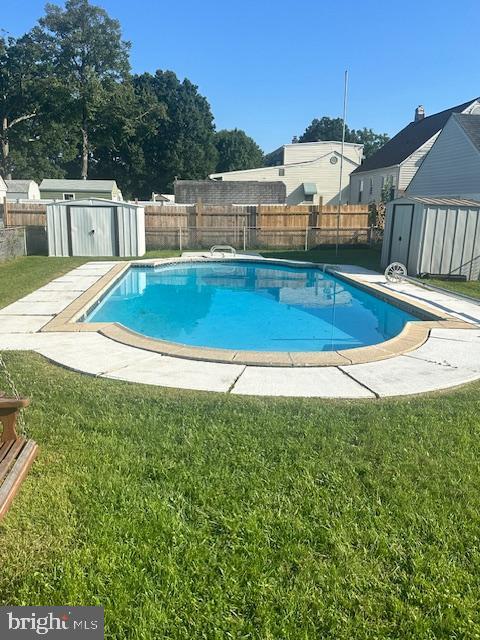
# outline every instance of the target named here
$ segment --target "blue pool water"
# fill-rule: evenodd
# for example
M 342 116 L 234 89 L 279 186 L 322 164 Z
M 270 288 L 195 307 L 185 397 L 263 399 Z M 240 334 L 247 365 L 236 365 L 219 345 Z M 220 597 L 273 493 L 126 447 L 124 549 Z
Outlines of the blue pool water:
M 155 338 L 190 345 L 219 348 L 262 351 L 326 351 L 358 347 L 378 343 L 397 335 L 409 320 L 419 319 L 398 308 L 317 268 L 282 266 L 257 262 L 224 261 L 216 262 L 172 264 L 155 268 L 132 267 L 87 316 L 85 322 L 117 322 L 141 334 Z

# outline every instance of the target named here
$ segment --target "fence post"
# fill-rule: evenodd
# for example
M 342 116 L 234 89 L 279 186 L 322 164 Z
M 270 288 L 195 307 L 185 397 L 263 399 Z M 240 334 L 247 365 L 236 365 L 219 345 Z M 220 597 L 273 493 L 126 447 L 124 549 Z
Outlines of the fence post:
M 179 251 L 182 252 L 182 228 L 179 224 Z
M 307 226 L 305 230 L 305 241 L 304 250 L 307 251 L 308 251 L 308 241 L 309 227 Z
M 246 251 L 246 226 L 244 223 L 243 230 L 243 251 Z
M 9 223 L 9 214 L 7 201 L 7 197 L 5 195 L 3 203 L 3 219 L 4 227 L 6 227 L 10 226 Z

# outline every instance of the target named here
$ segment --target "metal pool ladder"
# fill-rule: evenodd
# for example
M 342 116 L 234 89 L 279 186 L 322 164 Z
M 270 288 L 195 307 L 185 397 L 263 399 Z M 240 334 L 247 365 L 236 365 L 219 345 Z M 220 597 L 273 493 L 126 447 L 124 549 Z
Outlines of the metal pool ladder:
M 213 245 L 210 250 L 210 255 L 212 256 L 217 252 L 222 254 L 222 257 L 224 257 L 226 252 L 229 252 L 231 255 L 236 256 L 236 249 L 231 246 L 227 245 Z

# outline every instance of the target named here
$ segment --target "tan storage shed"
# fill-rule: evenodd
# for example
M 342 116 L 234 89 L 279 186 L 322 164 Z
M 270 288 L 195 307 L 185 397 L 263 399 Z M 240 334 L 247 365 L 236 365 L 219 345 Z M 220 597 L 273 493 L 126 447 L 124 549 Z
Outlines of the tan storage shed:
M 463 276 L 468 280 L 477 280 L 480 276 L 480 202 L 466 199 L 423 196 L 412 196 L 393 200 L 387 205 L 382 253 L 382 264 L 384 268 L 392 262 L 401 262 L 407 266 L 408 274 L 414 276 L 421 274 Z
M 130 203 L 97 199 L 53 202 L 47 205 L 47 228 L 49 256 L 104 256 L 137 257 L 145 254 L 145 225 L 144 208 Z

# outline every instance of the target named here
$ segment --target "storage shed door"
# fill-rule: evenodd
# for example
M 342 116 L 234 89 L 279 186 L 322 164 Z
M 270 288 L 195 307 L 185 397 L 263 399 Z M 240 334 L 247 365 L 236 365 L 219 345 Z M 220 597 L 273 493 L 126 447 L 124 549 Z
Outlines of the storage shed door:
M 410 204 L 394 205 L 393 214 L 390 256 L 390 261 L 397 261 L 406 265 L 408 260 L 412 223 L 414 205 Z
M 118 244 L 116 228 L 116 212 L 114 207 L 90 206 L 68 206 L 70 212 L 71 232 L 71 255 L 76 256 L 113 256 L 118 255 Z

